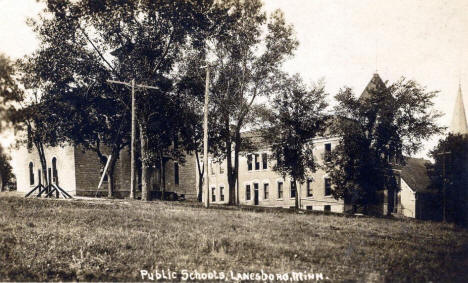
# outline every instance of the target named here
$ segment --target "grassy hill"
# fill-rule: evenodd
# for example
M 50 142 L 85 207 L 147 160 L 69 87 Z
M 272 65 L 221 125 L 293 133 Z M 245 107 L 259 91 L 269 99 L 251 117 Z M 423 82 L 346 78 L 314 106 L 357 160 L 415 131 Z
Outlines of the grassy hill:
M 0 198 L 0 281 L 87 280 L 120 280 L 141 281 L 141 270 L 178 272 L 177 281 L 182 279 L 184 269 L 193 274 L 216 271 L 218 276 L 223 272 L 228 279 L 240 273 L 267 273 L 272 275 L 299 272 L 310 275 L 318 273 L 334 281 L 350 280 L 363 281 L 462 281 L 468 274 L 468 232 L 446 224 L 405 220 L 345 217 L 334 215 L 310 214 L 295 214 L 282 211 L 255 212 L 236 209 L 202 209 L 198 204 L 130 201 L 122 200 L 76 200 L 68 201 L 58 200 L 26 199 L 2 194 Z

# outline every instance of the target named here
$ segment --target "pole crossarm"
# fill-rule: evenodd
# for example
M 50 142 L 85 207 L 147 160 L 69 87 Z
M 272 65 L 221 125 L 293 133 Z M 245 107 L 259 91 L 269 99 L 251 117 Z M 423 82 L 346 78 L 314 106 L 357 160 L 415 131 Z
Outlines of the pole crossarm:
M 160 88 L 158 87 L 146 85 L 140 84 L 135 84 L 134 87 L 139 88 L 143 88 L 159 90 Z M 131 87 L 132 87 L 132 84 L 127 82 L 118 81 L 112 80 L 107 80 L 108 83 L 111 83 L 125 85 Z

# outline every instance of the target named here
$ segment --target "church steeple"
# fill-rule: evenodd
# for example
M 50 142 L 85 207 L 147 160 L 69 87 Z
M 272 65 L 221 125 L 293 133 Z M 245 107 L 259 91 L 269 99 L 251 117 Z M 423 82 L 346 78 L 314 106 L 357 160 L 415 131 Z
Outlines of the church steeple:
M 461 84 L 459 82 L 459 87 L 458 94 L 456 100 L 452 118 L 452 121 L 449 129 L 451 133 L 458 134 L 468 134 L 468 129 L 465 110 L 462 94 L 461 88 Z

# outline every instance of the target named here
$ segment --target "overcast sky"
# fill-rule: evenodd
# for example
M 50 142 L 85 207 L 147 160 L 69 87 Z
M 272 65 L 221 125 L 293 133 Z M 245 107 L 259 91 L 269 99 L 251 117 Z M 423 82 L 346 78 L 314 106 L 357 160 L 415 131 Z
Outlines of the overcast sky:
M 440 125 L 449 126 L 450 120 L 460 79 L 464 93 L 464 101 L 468 103 L 468 0 L 352 0 L 264 0 L 268 12 L 278 8 L 284 12 L 288 22 L 294 25 L 300 45 L 295 57 L 285 67 L 288 72 L 300 73 L 307 82 L 313 82 L 323 78 L 326 83 L 326 90 L 333 95 L 343 86 L 351 86 L 359 95 L 376 70 L 385 81 L 393 82 L 402 76 L 416 80 L 430 90 L 439 90 L 440 94 L 435 100 L 437 109 L 447 114 L 440 121 Z M 33 51 L 37 45 L 37 40 L 29 27 L 25 23 L 27 17 L 35 17 L 42 7 L 34 0 L 0 0 L 0 51 L 13 58 L 19 58 Z M 435 141 L 431 141 L 427 147 L 432 147 Z M 427 149 L 418 156 L 425 156 Z

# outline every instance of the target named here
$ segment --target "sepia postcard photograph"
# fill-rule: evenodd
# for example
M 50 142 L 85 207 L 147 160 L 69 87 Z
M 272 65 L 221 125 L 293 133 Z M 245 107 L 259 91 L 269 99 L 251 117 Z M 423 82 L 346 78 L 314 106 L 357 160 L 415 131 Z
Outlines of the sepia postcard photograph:
M 21 0 L 0 0 L 0 282 L 468 282 L 468 126 L 465 101 L 468 105 L 468 0 Z

